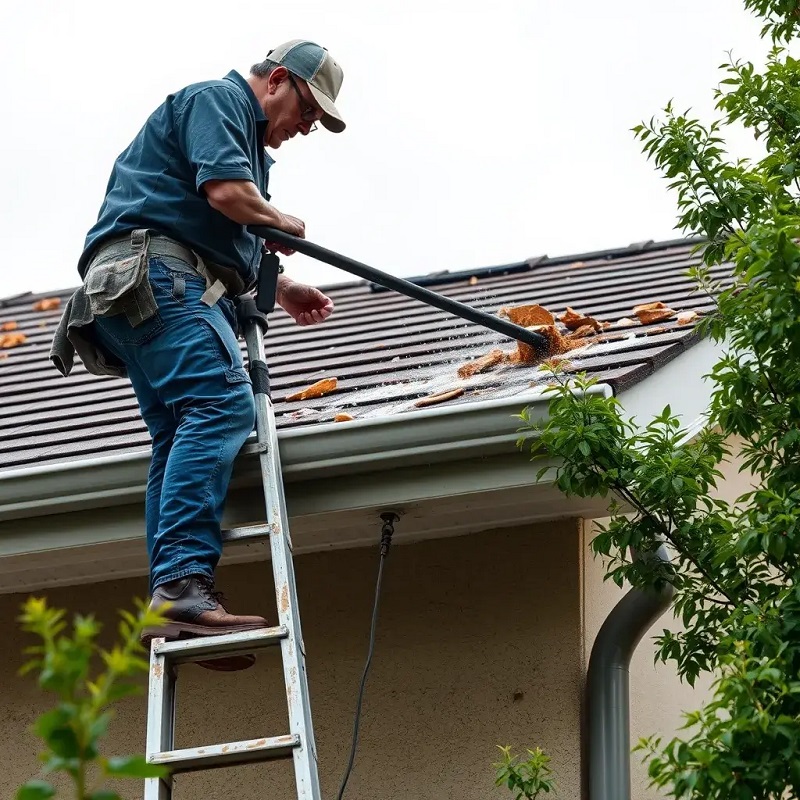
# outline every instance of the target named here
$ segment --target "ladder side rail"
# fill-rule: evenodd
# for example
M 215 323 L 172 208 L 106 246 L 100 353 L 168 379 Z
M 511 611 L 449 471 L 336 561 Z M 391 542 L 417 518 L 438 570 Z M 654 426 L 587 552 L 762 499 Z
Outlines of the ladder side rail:
M 151 645 L 148 698 L 146 741 L 146 756 L 149 761 L 156 755 L 172 750 L 174 746 L 176 675 L 166 656 L 158 652 L 156 643 L 164 640 L 155 640 Z M 161 778 L 145 778 L 144 800 L 171 800 L 172 790 L 172 775 Z
M 290 734 L 299 735 L 301 743 L 293 752 L 298 800 L 320 800 L 321 795 L 317 767 L 317 758 L 305 662 L 305 654 L 292 558 L 292 546 L 287 517 L 275 417 L 272 402 L 267 392 L 255 387 L 257 439 L 259 444 L 263 487 L 271 551 L 279 625 L 287 628 L 289 634 L 281 643 L 282 656 L 289 717 Z M 266 364 L 264 334 L 259 324 L 251 321 L 246 327 L 245 336 L 250 364 L 259 362 Z

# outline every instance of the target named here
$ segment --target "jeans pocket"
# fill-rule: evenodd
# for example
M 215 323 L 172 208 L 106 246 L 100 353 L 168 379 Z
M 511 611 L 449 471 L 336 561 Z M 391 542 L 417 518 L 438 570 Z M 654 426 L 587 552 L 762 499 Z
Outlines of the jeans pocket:
M 202 315 L 203 322 L 207 323 L 219 345 L 218 353 L 224 372 L 226 380 L 229 384 L 246 383 L 251 383 L 251 379 L 244 366 L 242 355 L 235 332 L 225 317 L 221 308 L 212 308 L 210 313 Z
M 205 279 L 200 275 L 188 264 L 177 257 L 165 256 L 159 256 L 150 258 L 150 281 L 169 294 L 173 299 L 183 303 L 187 297 L 187 292 L 197 294 L 205 291 Z

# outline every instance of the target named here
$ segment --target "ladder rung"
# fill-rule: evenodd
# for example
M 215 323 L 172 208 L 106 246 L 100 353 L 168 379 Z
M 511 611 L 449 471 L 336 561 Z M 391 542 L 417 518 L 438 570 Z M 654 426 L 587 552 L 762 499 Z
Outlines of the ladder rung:
M 269 628 L 265 628 L 216 636 L 207 636 L 175 640 L 167 642 L 162 639 L 154 639 L 152 645 L 153 652 L 157 655 L 166 656 L 171 663 L 191 662 L 203 660 L 210 656 L 229 656 L 246 654 L 258 649 L 262 649 L 279 644 L 281 640 L 288 637 L 288 629 L 284 625 Z
M 239 450 L 239 455 L 247 455 L 258 454 L 265 451 L 265 447 L 261 444 L 255 440 L 247 443 Z
M 270 526 L 266 524 L 257 524 L 259 525 L 244 526 L 227 529 L 222 531 L 222 537 L 223 543 L 229 543 L 249 540 L 254 539 L 258 540 L 268 538 L 270 534 Z
M 240 765 L 249 763 L 290 757 L 294 749 L 300 746 L 300 737 L 296 735 L 286 735 L 277 737 L 265 738 L 162 752 L 150 755 L 147 762 L 168 767 L 171 773 L 185 772 Z

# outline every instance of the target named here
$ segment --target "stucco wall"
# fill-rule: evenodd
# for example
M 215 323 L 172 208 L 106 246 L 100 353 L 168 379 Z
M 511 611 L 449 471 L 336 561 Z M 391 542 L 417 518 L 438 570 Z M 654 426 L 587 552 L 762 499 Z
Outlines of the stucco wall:
M 575 521 L 394 547 L 387 563 L 376 652 L 366 694 L 358 755 L 345 798 L 352 800 L 382 798 L 484 800 L 511 796 L 492 784 L 496 744 L 541 745 L 553 754 L 562 799 L 580 797 L 579 697 L 582 663 L 580 588 L 581 537 Z M 296 558 L 296 563 L 324 797 L 335 797 L 348 755 L 357 687 L 365 658 L 377 565 L 377 549 L 319 553 Z M 177 747 L 287 732 L 278 653 L 263 656 L 249 672 L 221 675 L 192 666 L 183 668 L 179 682 Z M 4 720 L 0 797 L 12 797 L 14 788 L 36 772 L 37 741 L 25 730 L 46 704 L 30 678 L 16 678 L 23 641 L 14 622 L 22 595 L 0 597 L 0 626 L 5 640 L 0 656 L 0 719 Z M 292 798 L 290 761 L 189 775 L 176 780 L 175 799 Z M 146 591 L 142 581 L 130 580 L 49 592 L 51 603 L 96 614 L 111 626 L 115 610 Z M 271 575 L 266 564 L 257 563 L 221 569 L 219 583 L 239 611 L 256 611 L 272 607 Z M 121 753 L 143 750 L 145 705 L 140 698 L 126 701 L 112 727 L 111 750 Z M 142 797 L 140 783 L 119 784 L 124 798 Z
M 669 612 L 656 622 L 640 643 L 632 659 L 630 674 L 631 712 L 631 742 L 634 746 L 641 737 L 659 734 L 666 740 L 677 734 L 679 726 L 683 724 L 682 712 L 694 710 L 700 707 L 708 696 L 711 680 L 709 676 L 699 676 L 694 689 L 678 679 L 673 666 L 654 663 L 655 643 L 653 638 L 665 628 L 675 631 L 680 630 L 680 622 Z M 586 667 L 597 632 L 608 614 L 627 590 L 618 588 L 613 582 L 603 582 L 605 569 L 600 559 L 594 557 L 588 546 L 596 531 L 595 524 L 587 521 L 584 531 L 584 610 Z M 749 474 L 739 472 L 741 460 L 737 455 L 731 462 L 719 465 L 724 478 L 719 481 L 716 495 L 731 502 L 750 488 Z M 632 758 L 632 800 L 654 800 L 665 796 L 649 786 L 646 768 L 637 752 Z

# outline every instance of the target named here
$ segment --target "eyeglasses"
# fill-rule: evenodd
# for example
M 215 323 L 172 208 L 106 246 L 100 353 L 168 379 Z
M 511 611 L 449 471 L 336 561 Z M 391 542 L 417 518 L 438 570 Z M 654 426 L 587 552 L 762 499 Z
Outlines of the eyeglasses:
M 319 110 L 307 102 L 300 90 L 292 74 L 288 72 L 288 77 L 299 99 L 301 112 L 301 120 L 312 123 L 308 133 L 318 130 L 316 123 L 318 119 Z

